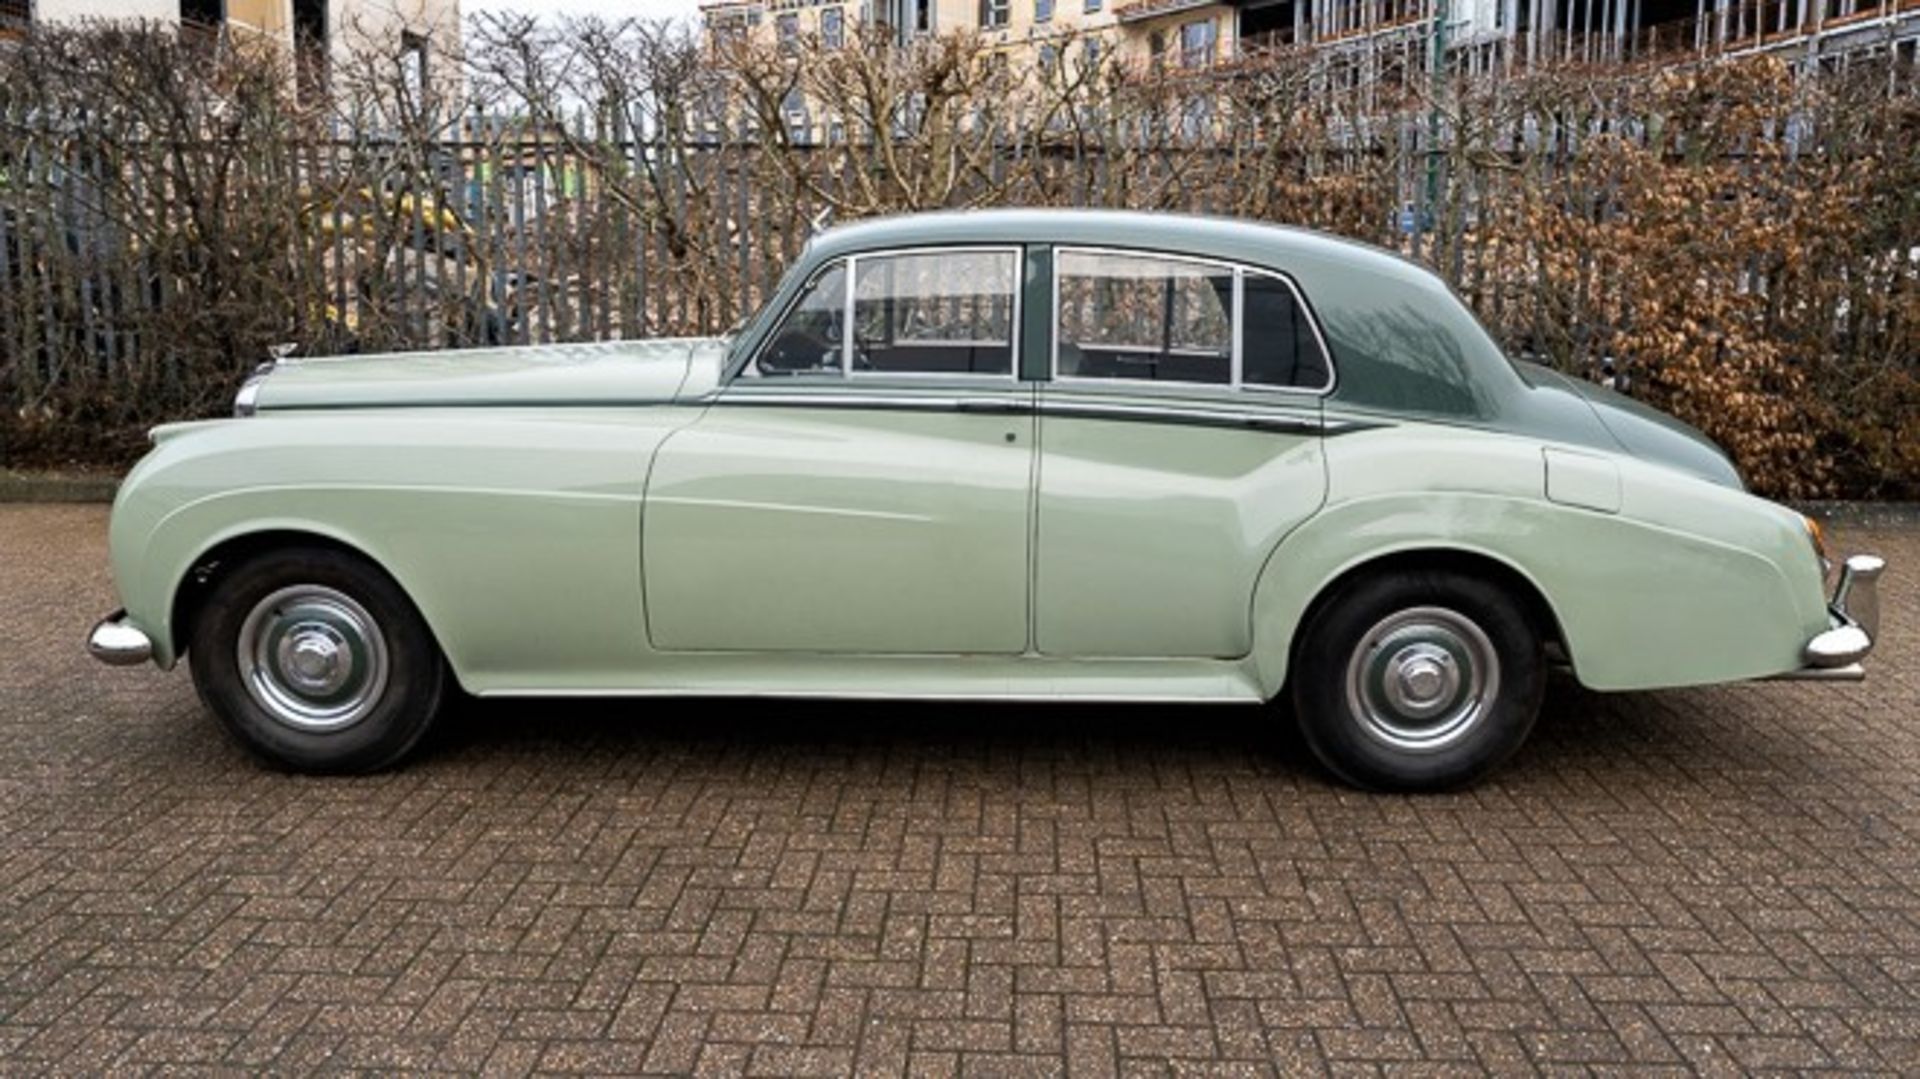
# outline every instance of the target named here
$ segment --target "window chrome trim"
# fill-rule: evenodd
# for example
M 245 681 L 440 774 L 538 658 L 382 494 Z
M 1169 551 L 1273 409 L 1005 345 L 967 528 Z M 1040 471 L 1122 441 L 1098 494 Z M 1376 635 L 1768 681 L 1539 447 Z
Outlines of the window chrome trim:
M 1015 243 L 955 243 L 858 251 L 822 262 L 788 301 L 770 325 L 752 356 L 723 379 L 723 385 L 731 385 L 751 369 L 753 380 L 768 379 L 779 381 L 808 375 L 833 377 L 841 384 L 855 380 L 899 378 L 952 378 L 1019 383 L 1025 246 Z M 852 364 L 858 262 L 863 259 L 913 255 L 943 255 L 957 253 L 999 253 L 1013 256 L 1010 290 L 1012 305 L 1008 341 L 990 343 L 1010 349 L 1010 362 L 1008 372 L 918 372 L 854 371 Z M 766 375 L 758 366 L 783 326 L 814 285 L 835 267 L 844 267 L 845 279 L 841 310 L 843 320 L 841 358 L 837 374 L 824 369 L 798 375 Z M 946 345 L 979 347 L 979 342 L 914 342 L 917 346 Z
M 977 413 L 1012 415 L 1040 414 L 1059 417 L 1212 427 L 1289 434 L 1333 436 L 1384 426 L 1371 421 L 1326 417 L 1312 412 L 1236 406 L 1229 402 L 1214 406 L 1089 400 L 1083 397 L 1051 398 L 1041 393 L 1037 402 L 1029 386 L 1010 393 L 990 395 L 958 386 L 950 395 L 911 390 L 794 392 L 785 390 L 736 387 L 716 392 L 699 403 L 718 406 Z
M 1317 315 L 1290 273 L 1225 259 L 1140 248 L 1109 246 L 1054 245 L 1051 269 L 1052 334 L 1049 368 L 1050 381 L 1069 386 L 1180 386 L 1211 387 L 1304 398 L 1324 398 L 1330 396 L 1338 385 L 1338 373 Z M 1061 321 L 1060 290 L 1063 254 L 1106 255 L 1191 264 L 1232 271 L 1233 277 L 1231 308 L 1230 380 L 1225 383 L 1175 379 L 1124 379 L 1062 374 L 1060 369 Z M 1309 388 L 1243 381 L 1244 351 L 1244 282 L 1248 273 L 1284 283 L 1307 322 L 1324 359 L 1328 377 L 1324 386 Z
M 954 244 L 882 249 L 852 253 L 843 260 L 848 266 L 844 315 L 842 374 L 850 380 L 927 377 L 956 378 L 1015 382 L 1019 381 L 1021 295 L 1024 264 L 1024 247 L 1016 244 Z M 921 255 L 950 255 L 954 253 L 1011 255 L 1012 261 L 1009 294 L 1012 303 L 1007 341 L 986 343 L 995 346 L 1009 349 L 1009 366 L 1007 372 L 858 371 L 852 367 L 859 263 L 864 260 Z M 973 342 L 912 342 L 918 347 L 938 344 L 978 346 Z
M 1277 280 L 1288 288 L 1297 308 L 1303 315 L 1321 352 L 1328 374 L 1324 387 L 1314 388 L 1283 386 L 1258 382 L 1243 383 L 1239 388 L 1260 392 L 1322 397 L 1330 396 L 1338 385 L 1338 375 L 1330 347 L 1325 337 L 1317 314 L 1292 276 L 1283 272 L 1257 267 L 1237 267 L 1244 274 L 1248 273 Z
M 779 331 L 816 284 L 836 267 L 844 267 L 849 259 L 842 257 L 823 262 L 787 301 L 760 340 L 753 354 L 735 370 L 726 374 L 722 384 L 730 384 L 739 379 L 751 369 L 754 373 L 752 379 L 772 378 L 776 380 L 797 377 L 791 374 L 769 376 L 761 369 L 760 363 L 777 337 Z M 843 327 L 843 338 L 847 331 Z
M 1229 316 L 1230 320 L 1230 386 L 1236 390 L 1243 386 L 1244 361 L 1244 291 L 1245 267 L 1236 265 L 1231 268 L 1233 273 Z

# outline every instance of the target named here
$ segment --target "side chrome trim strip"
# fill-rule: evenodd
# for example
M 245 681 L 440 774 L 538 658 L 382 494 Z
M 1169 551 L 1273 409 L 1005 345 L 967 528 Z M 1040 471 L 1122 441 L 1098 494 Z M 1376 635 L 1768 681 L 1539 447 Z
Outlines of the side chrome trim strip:
M 1335 435 L 1374 428 L 1385 424 L 1272 410 L 1050 399 L 1043 398 L 1037 409 L 1043 415 L 1070 418 L 1247 429 L 1278 433 Z M 973 394 L 798 392 L 769 392 L 733 388 L 708 398 L 710 404 L 756 407 L 946 411 L 1004 414 L 1031 414 L 1037 407 L 1023 395 L 989 396 Z
M 980 412 L 1012 414 L 1030 414 L 1033 410 L 1030 393 L 1010 394 L 1005 397 L 925 394 L 919 393 L 775 392 L 745 391 L 733 387 L 709 398 L 705 403 L 721 406 L 775 407 L 797 408 Z
M 1383 424 L 1278 411 L 1224 408 L 1202 406 L 1186 407 L 1128 403 L 1046 400 L 1041 405 L 1043 413 L 1062 417 L 1255 429 L 1283 433 L 1337 435 L 1375 428 Z

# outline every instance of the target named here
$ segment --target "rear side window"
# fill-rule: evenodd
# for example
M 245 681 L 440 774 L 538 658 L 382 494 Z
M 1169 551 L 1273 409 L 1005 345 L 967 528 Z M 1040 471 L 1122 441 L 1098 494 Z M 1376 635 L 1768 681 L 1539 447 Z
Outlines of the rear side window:
M 1200 262 L 1124 254 L 1065 251 L 1057 262 L 1059 374 L 1070 377 L 1229 384 L 1232 380 L 1232 306 L 1234 273 L 1231 268 Z
M 1291 283 L 1279 275 L 1205 260 L 1142 253 L 1062 249 L 1056 257 L 1056 374 L 1063 378 L 1163 382 L 1319 391 L 1331 385 L 1331 368 L 1309 315 Z
M 1310 319 L 1291 284 L 1280 277 L 1249 270 L 1243 272 L 1242 378 L 1245 383 L 1275 387 L 1312 390 L 1326 389 L 1331 383 L 1331 368 Z

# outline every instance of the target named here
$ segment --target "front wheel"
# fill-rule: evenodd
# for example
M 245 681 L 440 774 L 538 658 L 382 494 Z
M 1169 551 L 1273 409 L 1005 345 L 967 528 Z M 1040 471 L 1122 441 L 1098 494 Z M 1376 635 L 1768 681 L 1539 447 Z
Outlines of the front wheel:
M 245 746 L 268 762 L 294 771 L 328 773 L 376 771 L 401 759 L 428 730 L 445 692 L 445 665 L 435 641 L 406 596 L 385 573 L 356 556 L 326 548 L 296 548 L 265 553 L 238 564 L 216 580 L 191 629 L 188 653 L 195 684 L 205 704 Z
M 1358 786 L 1385 790 L 1422 791 L 1462 786 L 1480 779 L 1521 746 L 1538 716 L 1546 681 L 1542 640 L 1524 610 L 1505 590 L 1484 579 L 1450 571 L 1384 573 L 1350 582 L 1319 606 L 1306 625 L 1292 663 L 1293 702 L 1307 743 L 1330 771 Z

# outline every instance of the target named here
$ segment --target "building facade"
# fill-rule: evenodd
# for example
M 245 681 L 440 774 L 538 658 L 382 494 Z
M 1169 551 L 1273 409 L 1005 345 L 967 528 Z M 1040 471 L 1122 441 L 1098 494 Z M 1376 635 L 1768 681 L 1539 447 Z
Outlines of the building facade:
M 1424 69 L 1435 48 L 1472 70 L 1499 70 L 1557 60 L 1611 62 L 1650 56 L 1689 56 L 1773 52 L 1809 62 L 1835 62 L 1863 54 L 1886 53 L 1913 63 L 1920 38 L 1920 0 L 717 0 L 702 7 L 706 32 L 716 45 L 743 35 L 759 40 L 815 40 L 836 48 L 856 25 L 868 25 L 903 43 L 917 36 L 962 31 L 978 32 L 986 44 L 1040 65 L 1055 61 L 1069 47 L 1124 64 L 1210 67 L 1268 50 L 1307 46 L 1350 60 L 1392 51 L 1402 53 L 1401 69 Z
M 301 97 L 325 93 L 332 69 L 368 49 L 416 53 L 421 78 L 438 84 L 456 75 L 448 62 L 442 75 L 433 74 L 434 58 L 458 56 L 461 30 L 459 0 L 0 0 L 0 36 L 25 34 L 35 25 L 84 25 L 90 22 L 144 22 L 177 28 L 181 33 L 220 37 L 238 43 L 259 41 L 271 43 L 295 58 L 294 77 Z
M 859 26 L 904 44 L 919 36 L 965 31 L 977 33 L 988 48 L 1008 53 L 1013 59 L 1045 65 L 1072 60 L 1071 49 L 1081 52 L 1080 60 L 1147 63 L 1156 61 L 1204 68 L 1233 56 L 1238 9 L 1215 0 L 1168 3 L 1164 0 L 722 0 L 702 6 L 705 30 L 716 47 L 741 36 L 760 41 L 818 41 L 827 47 L 838 47 Z

